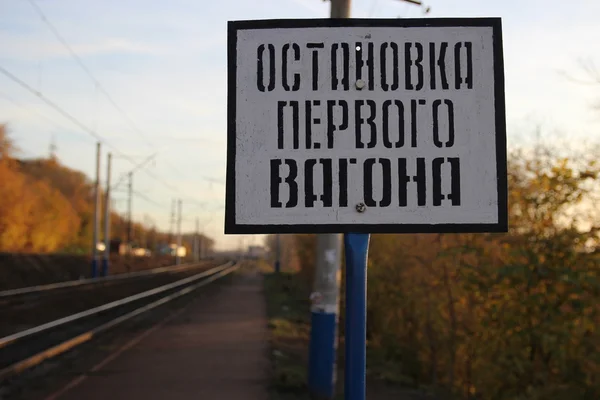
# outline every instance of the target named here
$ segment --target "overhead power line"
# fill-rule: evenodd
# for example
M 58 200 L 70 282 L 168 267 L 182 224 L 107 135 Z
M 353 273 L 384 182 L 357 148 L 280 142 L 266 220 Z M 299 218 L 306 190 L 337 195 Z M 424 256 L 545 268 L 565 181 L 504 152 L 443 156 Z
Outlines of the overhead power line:
M 36 90 L 29 85 L 1 66 L 0 67 L 0 72 L 7 77 L 18 84 L 25 89 L 35 95 L 47 105 L 67 119 L 77 126 L 83 131 L 91 136 L 114 151 L 116 155 L 120 156 L 135 165 L 136 161 L 122 152 L 116 147 L 110 143 L 105 139 L 55 103 L 40 92 Z M 144 172 L 153 179 L 175 192 L 180 192 L 179 190 L 147 170 L 143 169 Z
M 96 86 L 96 87 L 107 99 L 110 103 L 119 113 L 127 123 L 131 129 L 139 135 L 145 142 L 149 146 L 154 150 L 158 148 L 148 139 L 148 135 L 141 131 L 125 111 L 115 102 L 113 98 L 82 60 L 60 33 L 57 28 L 53 25 L 40 7 L 36 4 L 34 0 L 27 0 L 38 14 L 41 19 L 48 27 L 60 43 L 65 47 L 72 57 Z M 166 163 L 167 165 L 177 173 L 181 175 L 181 171 L 172 164 Z M 180 191 L 163 181 L 161 183 L 172 190 L 178 192 Z M 160 179 L 153 175 L 153 178 L 160 181 Z
M 158 202 L 139 192 L 134 190 L 132 190 L 132 193 L 136 196 L 146 201 L 147 202 L 157 206 L 158 207 L 163 208 L 167 207 L 165 205 Z
M 19 85 L 35 95 L 46 104 L 67 119 L 76 125 L 81 129 L 99 141 L 117 151 L 119 151 L 99 135 L 78 120 L 76 118 L 46 97 L 40 92 L 36 90 L 29 85 L 1 66 L 0 67 L 0 72 Z
M 156 149 L 153 143 L 150 142 L 147 137 L 136 125 L 123 109 L 116 103 L 112 97 L 87 66 L 83 62 L 81 59 L 64 38 L 53 24 L 49 20 L 45 14 L 35 2 L 34 0 L 27 0 L 38 14 L 42 21 L 46 24 L 57 39 L 68 51 L 73 58 L 84 71 L 97 87 L 99 91 L 101 91 L 111 104 L 121 115 L 125 120 L 133 131 L 143 138 L 146 143 L 147 144 L 154 149 Z
M 53 125 L 57 129 L 59 129 L 71 132 L 72 128 L 68 128 L 39 112 L 33 108 L 25 106 L 8 95 L 6 93 L 0 92 L 0 97 L 10 102 L 16 106 L 31 114 L 33 114 L 42 119 L 48 122 Z M 87 139 L 86 135 L 83 135 L 76 131 L 74 131 L 79 137 Z
M 100 92 L 106 97 L 109 102 L 119 113 L 127 123 L 131 129 L 139 135 L 144 140 L 147 145 L 156 150 L 156 146 L 148 139 L 148 135 L 141 131 L 125 111 L 118 105 L 110 94 L 95 76 L 52 23 L 43 11 L 34 0 L 27 0 L 43 22 L 45 23 L 56 38 L 67 50 L 71 56 L 86 74 Z M 94 130 L 88 128 L 71 115 L 45 97 L 38 91 L 34 89 L 3 68 L 2 72 L 30 91 L 35 94 L 47 104 L 100 141 L 115 150 L 116 154 L 122 154 L 115 147 L 111 145 Z M 173 186 L 149 171 L 144 170 L 149 176 L 174 192 L 181 193 L 178 189 Z M 182 175 L 183 173 L 171 163 L 167 162 L 165 163 L 178 174 Z M 131 158 L 126 157 L 130 162 L 135 163 Z M 214 181 L 216 183 L 223 183 Z
M 132 170 L 128 171 L 128 173 L 132 173 L 140 169 L 150 161 L 156 157 L 157 153 L 153 153 L 153 154 L 147 157 L 141 162 L 135 166 Z M 128 174 L 123 174 L 119 180 L 112 186 L 115 188 L 117 188 L 127 175 Z
M 127 123 L 131 129 L 139 135 L 145 142 L 149 146 L 154 150 L 158 148 L 149 140 L 149 136 L 140 130 L 126 112 L 115 102 L 113 98 L 82 60 L 56 28 L 50 21 L 41 8 L 36 4 L 34 0 L 27 0 L 37 13 L 40 18 L 48 27 L 60 43 L 65 47 L 72 57 L 96 86 L 96 87 L 107 99 L 110 103 L 119 113 Z M 166 162 L 165 164 L 178 174 L 183 175 L 180 169 L 176 168 L 173 164 Z M 168 184 L 161 182 L 164 185 L 177 192 L 180 192 Z M 155 175 L 154 179 L 159 179 Z

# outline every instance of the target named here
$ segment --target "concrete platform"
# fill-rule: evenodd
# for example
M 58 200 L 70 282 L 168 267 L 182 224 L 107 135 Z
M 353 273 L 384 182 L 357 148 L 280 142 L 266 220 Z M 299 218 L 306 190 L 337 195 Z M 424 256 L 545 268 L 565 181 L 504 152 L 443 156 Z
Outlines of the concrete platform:
M 184 399 L 263 400 L 268 398 L 267 390 L 269 361 L 267 357 L 268 335 L 264 299 L 262 293 L 262 278 L 258 272 L 242 270 L 235 273 L 230 284 L 224 284 L 208 305 L 204 298 L 196 301 L 171 320 L 149 333 L 136 344 L 107 360 L 71 385 L 69 389 L 51 398 L 63 400 L 173 400 Z

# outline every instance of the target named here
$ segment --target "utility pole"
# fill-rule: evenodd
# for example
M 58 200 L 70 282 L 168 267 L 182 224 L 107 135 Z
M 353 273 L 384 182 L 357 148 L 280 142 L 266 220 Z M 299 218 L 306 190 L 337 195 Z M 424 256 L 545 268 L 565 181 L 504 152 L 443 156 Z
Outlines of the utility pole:
M 106 276 L 108 275 L 110 259 L 110 188 L 111 170 L 112 154 L 108 152 L 107 161 L 107 169 L 106 186 L 105 199 L 104 228 L 104 240 L 105 246 L 103 262 L 102 267 L 102 276 Z
M 367 294 L 367 268 L 368 252 L 370 237 L 370 233 L 358 233 L 346 232 L 344 236 L 346 274 L 345 291 L 346 295 L 345 314 L 345 349 L 344 392 L 345 400 L 366 400 L 366 344 Z M 350 0 L 332 0 L 332 17 L 349 18 Z M 400 0 L 405 2 L 423 7 L 421 0 Z M 430 9 L 426 7 L 423 12 L 428 13 Z
M 207 256 L 205 240 L 205 236 L 202 234 L 200 237 L 200 244 L 199 242 L 200 248 L 200 259 L 202 260 L 206 258 Z
M 51 139 L 50 145 L 49 148 L 49 159 L 52 160 L 56 160 L 56 155 L 57 147 L 56 142 L 54 134 Z
M 337 328 L 339 309 L 339 298 L 341 275 L 341 247 L 342 239 L 340 234 L 317 234 L 317 241 L 314 286 L 311 296 L 311 330 L 309 350 L 309 372 L 308 383 L 311 396 L 316 399 L 330 399 L 334 397 L 336 377 Z M 351 0 L 330 0 L 331 4 L 330 13 L 330 18 L 350 18 Z
M 205 243 L 204 228 L 199 236 L 199 257 L 201 261 L 207 257 Z M 207 223 L 203 222 L 203 226 L 204 225 Z
M 154 255 L 158 254 L 157 240 L 157 232 L 156 225 L 153 221 L 152 232 L 153 232 L 152 247 L 152 254 Z
M 181 228 L 182 216 L 182 201 L 183 200 L 179 199 L 177 205 L 178 205 L 177 228 L 177 237 L 176 258 L 176 265 L 180 265 L 181 263 L 181 258 L 179 254 L 179 250 L 182 244 Z
M 194 261 L 197 262 L 199 261 L 199 221 L 198 217 L 196 217 L 195 224 L 195 229 L 193 245 L 193 253 Z
M 127 215 L 128 213 L 127 235 L 128 253 L 131 253 L 132 239 L 133 234 L 132 229 L 132 210 L 133 184 L 132 179 L 133 181 L 133 172 L 128 172 L 128 210 Z
M 169 241 L 168 245 L 170 246 L 173 242 L 173 235 L 175 222 L 176 206 L 177 201 L 176 199 L 172 199 L 171 209 L 170 216 Z
M 91 277 L 93 278 L 97 277 L 98 273 L 98 254 L 97 247 L 99 235 L 100 206 L 100 167 L 101 147 L 101 143 L 98 141 L 96 149 L 96 175 L 94 193 L 94 209 L 93 232 L 92 255 L 92 260 Z
M 140 233 L 141 237 L 140 244 L 144 249 L 148 249 L 147 242 L 147 226 L 149 226 L 148 221 L 148 217 L 145 213 L 143 219 L 143 225 Z
M 351 0 L 330 0 L 331 4 L 330 13 L 330 18 L 350 18 Z

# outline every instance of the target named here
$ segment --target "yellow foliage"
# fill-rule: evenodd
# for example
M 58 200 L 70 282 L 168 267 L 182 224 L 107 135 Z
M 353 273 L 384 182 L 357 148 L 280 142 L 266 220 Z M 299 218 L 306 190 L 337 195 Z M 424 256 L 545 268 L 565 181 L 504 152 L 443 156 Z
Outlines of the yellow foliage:
M 76 234 L 80 223 L 79 218 L 67 199 L 58 191 L 45 182 L 34 179 L 22 172 L 18 164 L 14 159 L 10 158 L 12 146 L 6 135 L 4 127 L 0 126 L 0 140 L 3 149 L 0 167 L 0 251 L 15 252 L 23 251 L 38 252 L 49 252 L 57 250 L 69 243 Z
M 509 171 L 509 234 L 458 234 L 372 235 L 369 253 L 367 331 L 369 347 L 378 354 L 386 354 L 386 361 L 418 384 L 450 389 L 457 398 L 491 400 L 600 399 L 600 335 L 597 328 L 600 321 L 600 264 L 598 256 L 583 250 L 582 243 L 599 243 L 595 232 L 579 230 L 568 213 L 594 191 L 599 191 L 598 182 L 590 184 L 589 178 L 598 176 L 598 166 L 594 159 L 558 156 L 550 149 L 529 157 L 519 152 L 512 156 Z M 312 265 L 313 258 L 308 258 L 301 265 Z

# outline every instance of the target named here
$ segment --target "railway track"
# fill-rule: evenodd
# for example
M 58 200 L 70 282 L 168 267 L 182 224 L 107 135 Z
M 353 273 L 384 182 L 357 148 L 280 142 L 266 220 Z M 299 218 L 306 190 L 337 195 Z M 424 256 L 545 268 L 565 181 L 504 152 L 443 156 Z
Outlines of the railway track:
M 168 282 L 157 285 L 155 279 L 148 279 L 153 274 L 139 274 L 135 276 L 121 279 L 121 286 L 125 282 L 138 282 L 143 281 L 146 286 L 150 284 L 155 285 L 140 292 L 138 285 L 136 294 L 121 295 L 127 291 L 119 291 L 119 298 L 109 300 L 93 306 L 23 329 L 0 338 L 0 386 L 9 383 L 11 379 L 51 358 L 55 357 L 88 342 L 105 332 L 135 317 L 181 297 L 236 270 L 240 266 L 233 262 L 229 262 L 199 272 L 197 268 L 188 267 L 179 269 L 179 274 L 169 274 Z M 43 290 L 23 290 L 10 296 L 0 296 L 0 300 L 14 308 L 29 306 L 27 301 L 16 301 L 20 296 L 24 296 L 21 300 L 29 298 L 40 306 L 45 298 L 52 298 Z M 59 289 L 46 289 L 50 291 L 59 290 L 58 294 L 65 295 L 61 290 L 66 290 L 67 299 L 73 287 L 85 287 L 86 284 L 73 285 L 67 290 L 68 285 Z M 89 283 L 97 288 L 115 289 L 111 284 L 120 280 L 115 279 L 109 286 L 97 286 L 99 282 Z M 90 290 L 93 286 L 88 287 L 89 293 L 98 293 L 94 290 Z M 79 288 L 76 293 L 81 294 Z M 70 299 L 74 303 L 75 297 Z
M 84 310 L 115 300 L 129 296 L 161 285 L 169 283 L 217 265 L 214 261 L 193 264 L 181 265 L 101 278 L 63 282 L 56 284 L 44 285 L 4 291 L 0 292 L 0 337 L 6 336 Z
M 16 303 L 53 295 L 60 293 L 92 289 L 97 287 L 117 285 L 125 282 L 163 275 L 189 271 L 209 264 L 205 262 L 200 263 L 186 264 L 176 266 L 170 266 L 121 274 L 111 275 L 106 277 L 81 279 L 21 288 L 0 291 L 0 306 L 3 307 Z

